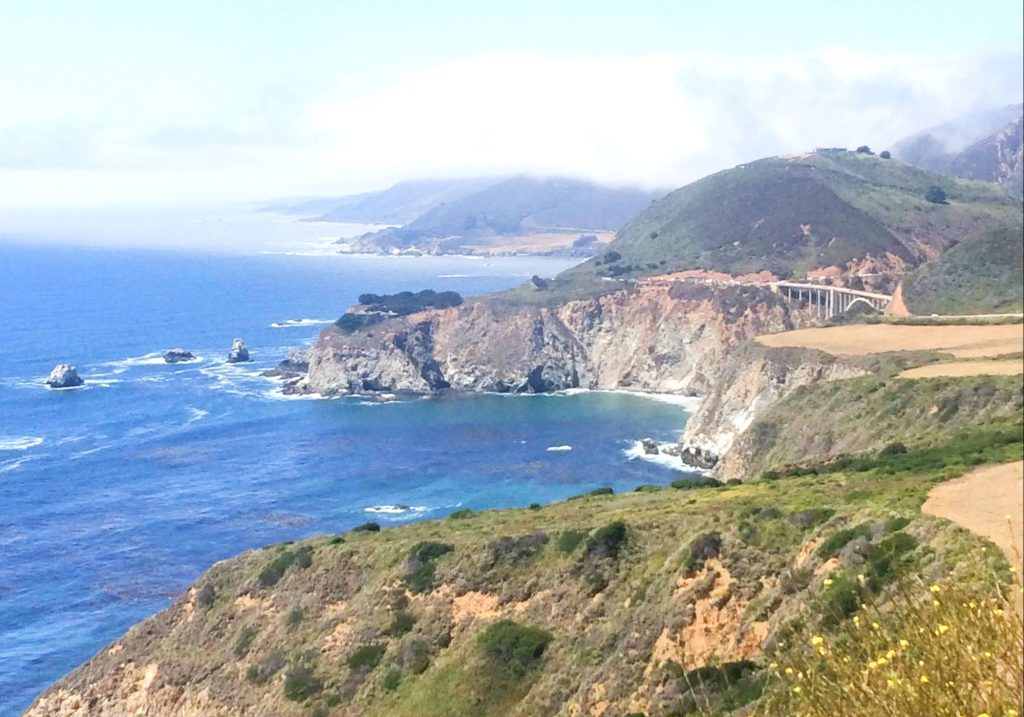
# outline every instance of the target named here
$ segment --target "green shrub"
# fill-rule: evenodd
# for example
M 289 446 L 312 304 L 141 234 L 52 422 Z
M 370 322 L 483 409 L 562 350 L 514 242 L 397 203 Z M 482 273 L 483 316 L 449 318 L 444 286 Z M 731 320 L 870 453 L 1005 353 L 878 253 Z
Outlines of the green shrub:
M 819 557 L 826 560 L 835 556 L 849 543 L 855 539 L 861 537 L 869 538 L 871 533 L 869 524 L 861 524 L 854 527 L 841 529 L 829 535 L 817 548 L 816 553 Z
M 415 545 L 410 551 L 410 557 L 407 567 L 407 572 L 403 579 L 404 583 L 412 592 L 419 593 L 427 592 L 433 588 L 435 572 L 434 560 L 450 552 L 454 549 L 451 544 L 429 541 L 424 541 Z
M 285 550 L 279 553 L 266 564 L 260 572 L 257 579 L 262 587 L 270 587 L 276 584 L 283 576 L 285 572 L 295 561 L 296 555 L 293 551 Z
M 855 579 L 845 574 L 833 574 L 831 582 L 822 593 L 819 604 L 819 611 L 822 617 L 822 623 L 827 626 L 837 625 L 855 613 L 859 608 L 861 601 L 861 594 L 858 584 Z
M 195 600 L 196 605 L 202 607 L 209 607 L 213 605 L 216 596 L 216 592 L 213 586 L 208 583 L 196 591 Z
M 370 521 L 352 528 L 352 532 L 378 532 L 381 530 L 381 526 L 377 522 Z
M 344 537 L 341 535 L 334 536 L 328 541 L 330 545 L 336 545 L 344 543 L 345 541 Z
M 719 557 L 721 553 L 722 541 L 719 532 L 710 532 L 698 536 L 691 542 L 684 568 L 687 573 L 692 573 L 698 566 L 702 566 L 707 560 Z
M 908 450 L 905 444 L 901 442 L 892 442 L 883 447 L 878 453 L 878 457 L 883 458 L 890 456 L 905 454 Z
M 557 546 L 560 551 L 566 553 L 571 553 L 586 539 L 587 533 L 583 531 L 575 530 L 570 529 L 561 533 L 557 542 Z
M 475 513 L 470 509 L 464 508 L 455 511 L 451 513 L 447 516 L 448 519 L 455 520 L 466 519 L 472 517 Z
M 652 492 L 656 492 L 663 489 L 659 486 L 650 484 L 641 484 L 635 488 L 634 492 L 645 493 Z
M 406 315 L 430 308 L 448 308 L 458 306 L 463 303 L 463 298 L 455 291 L 443 291 L 439 292 L 428 289 L 417 292 L 404 291 L 393 294 L 380 295 L 369 293 L 362 294 L 358 298 L 359 304 L 366 306 L 368 311 Z
M 528 507 L 528 509 L 534 511 L 541 510 L 542 506 L 538 503 L 531 503 Z
M 488 660 L 493 666 L 506 672 L 514 677 L 521 677 L 540 663 L 553 635 L 539 628 L 520 625 L 510 620 L 505 619 L 492 624 L 478 637 L 478 642 Z
M 312 670 L 308 667 L 299 665 L 290 670 L 285 679 L 284 686 L 284 696 L 291 701 L 304 701 L 317 694 L 323 689 L 323 683 L 314 675 Z
M 410 551 L 410 558 L 415 560 L 428 561 L 433 560 L 453 551 L 455 547 L 451 544 L 432 541 L 424 541 L 415 545 Z
M 399 687 L 401 680 L 401 672 L 397 670 L 391 670 L 383 677 L 382 684 L 385 689 L 389 691 L 393 691 Z
M 359 647 L 351 653 L 347 660 L 348 665 L 352 670 L 364 669 L 371 670 L 377 667 L 381 662 L 386 651 L 386 645 L 379 643 L 371 643 Z
M 582 494 L 569 497 L 567 500 L 577 500 L 592 497 L 607 495 L 613 495 L 615 490 L 610 487 L 601 487 Z
M 300 624 L 303 618 L 304 614 L 302 609 L 297 607 L 289 610 L 287 614 L 286 613 L 285 623 L 288 628 L 293 628 Z
M 367 328 L 383 321 L 385 317 L 381 314 L 351 313 L 344 314 L 335 321 L 335 326 L 344 333 L 349 334 L 362 329 Z
M 295 564 L 302 569 L 308 569 L 312 564 L 313 547 L 307 545 L 302 547 L 296 552 L 295 559 Z
M 626 525 L 622 520 L 616 520 L 594 531 L 586 541 L 586 554 L 588 558 L 616 558 L 621 548 L 625 543 L 628 537 Z
M 247 655 L 258 632 L 257 628 L 250 626 L 246 626 L 241 629 L 234 645 L 233 650 L 234 655 L 240 659 Z
M 787 517 L 791 523 L 802 530 L 808 530 L 826 521 L 834 515 L 834 510 L 826 508 L 818 508 L 794 512 Z
M 672 488 L 683 490 L 687 490 L 705 488 L 716 488 L 724 486 L 722 482 L 714 478 L 706 476 L 699 476 L 691 478 L 683 478 L 675 480 L 670 484 Z
M 395 637 L 403 636 L 412 630 L 416 621 L 415 617 L 409 612 L 405 610 L 400 610 L 394 613 L 391 624 L 388 629 L 388 634 Z

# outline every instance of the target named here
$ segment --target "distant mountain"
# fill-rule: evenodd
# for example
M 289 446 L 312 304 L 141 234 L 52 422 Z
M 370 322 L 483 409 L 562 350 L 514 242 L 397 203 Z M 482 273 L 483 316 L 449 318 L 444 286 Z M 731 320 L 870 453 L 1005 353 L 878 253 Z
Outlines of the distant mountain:
M 279 212 L 324 221 L 376 224 L 390 224 L 405 225 L 437 206 L 452 201 L 500 182 L 502 178 L 473 178 L 469 179 L 425 179 L 400 182 L 384 190 L 337 197 L 320 197 L 278 201 L 264 206 L 265 210 Z
M 837 267 L 841 273 L 899 273 L 941 253 L 945 248 L 976 236 L 988 227 L 1019 222 L 1021 202 L 999 186 L 956 179 L 918 169 L 905 163 L 868 154 L 828 150 L 800 156 L 768 158 L 716 173 L 666 195 L 622 229 L 606 254 L 568 271 L 568 276 L 632 277 L 695 269 L 737 273 L 769 271 L 781 277 L 804 277 L 811 271 Z M 932 185 L 941 188 L 947 199 L 939 204 L 926 198 Z
M 520 176 L 496 183 L 434 207 L 403 227 L 389 229 L 342 242 L 349 250 L 402 252 L 413 251 L 436 253 L 464 252 L 468 249 L 507 247 L 514 251 L 515 244 L 508 244 L 507 239 L 529 241 L 530 237 L 548 237 L 555 244 L 565 246 L 580 239 L 587 244 L 587 233 L 613 233 L 649 206 L 661 193 L 629 188 L 612 188 L 584 181 L 560 178 L 542 179 Z
M 1019 104 L 967 115 L 954 121 L 925 130 L 900 141 L 892 149 L 893 156 L 917 167 L 952 176 L 1003 183 L 1015 189 L 1019 194 L 1022 190 L 1021 167 L 1021 121 L 1024 105 Z

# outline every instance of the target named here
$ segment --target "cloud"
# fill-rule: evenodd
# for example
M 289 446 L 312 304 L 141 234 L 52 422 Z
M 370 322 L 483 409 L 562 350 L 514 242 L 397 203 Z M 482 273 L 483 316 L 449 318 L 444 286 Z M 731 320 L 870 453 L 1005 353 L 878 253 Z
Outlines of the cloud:
M 94 107 L 77 117 L 72 106 L 55 108 L 51 116 L 17 124 L 17 116 L 0 120 L 0 181 L 14 189 L 0 197 L 5 204 L 236 200 L 299 194 L 352 192 L 408 178 L 528 173 L 584 177 L 615 184 L 673 187 L 735 164 L 773 154 L 796 153 L 824 145 L 885 147 L 906 135 L 972 110 L 1021 101 L 1021 54 L 978 56 L 879 55 L 836 50 L 743 57 L 709 53 L 589 58 L 520 53 L 491 53 L 398 74 L 343 73 L 327 88 L 269 85 L 250 95 L 207 106 L 177 89 L 170 100 L 154 88 L 156 99 L 139 98 L 140 111 L 115 112 L 99 121 Z

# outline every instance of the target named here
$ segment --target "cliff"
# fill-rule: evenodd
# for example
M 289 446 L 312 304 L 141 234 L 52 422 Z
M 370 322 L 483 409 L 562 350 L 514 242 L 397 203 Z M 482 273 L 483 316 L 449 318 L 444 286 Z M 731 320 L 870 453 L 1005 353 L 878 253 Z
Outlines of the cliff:
M 287 390 L 331 395 L 376 391 L 423 393 L 448 388 L 466 391 L 545 392 L 575 388 L 605 389 L 624 388 L 647 391 L 698 394 L 709 391 L 727 354 L 752 336 L 804 326 L 811 321 L 808 311 L 756 286 L 713 286 L 694 283 L 645 281 L 633 283 L 616 282 L 607 294 L 563 301 L 514 301 L 501 297 L 479 298 L 455 308 L 422 312 L 349 333 L 332 326 L 323 332 L 311 352 L 307 377 L 289 386 Z
M 571 500 L 541 508 L 462 515 L 378 532 L 358 531 L 267 547 L 215 565 L 169 608 L 135 627 L 37 698 L 26 714 L 30 717 L 99 717 L 131 714 L 146 717 L 462 717 L 611 717 L 635 712 L 656 717 L 710 712 L 739 714 L 773 685 L 769 662 L 784 664 L 809 637 L 849 617 L 862 601 L 891 601 L 894 561 L 926 584 L 938 578 L 973 581 L 1002 565 L 995 552 L 981 558 L 979 539 L 918 511 L 935 478 L 960 474 L 968 465 L 1019 458 L 1019 421 L 1014 425 L 974 430 L 971 439 L 910 448 L 906 454 L 870 458 L 845 473 L 823 467 L 810 476 L 684 491 L 670 488 Z

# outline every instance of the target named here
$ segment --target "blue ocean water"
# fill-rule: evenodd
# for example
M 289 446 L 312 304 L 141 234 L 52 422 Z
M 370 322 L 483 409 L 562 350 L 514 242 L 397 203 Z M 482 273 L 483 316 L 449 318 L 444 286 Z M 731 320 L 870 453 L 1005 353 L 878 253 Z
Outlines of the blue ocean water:
M 381 404 L 352 399 L 324 400 L 284 399 L 260 372 L 276 364 L 289 347 L 306 344 L 361 293 L 423 288 L 452 289 L 471 295 L 513 286 L 535 273 L 549 277 L 569 265 L 568 260 L 529 258 L 476 259 L 447 257 L 371 258 L 326 256 L 234 255 L 0 245 L 0 715 L 17 715 L 40 690 L 88 658 L 137 621 L 162 609 L 214 561 L 272 542 L 343 530 L 372 518 L 386 524 L 442 516 L 458 507 L 478 509 L 553 501 L 606 484 L 621 491 L 678 477 L 670 468 L 628 458 L 624 451 L 639 437 L 673 440 L 688 416 L 680 406 L 629 395 L 597 393 L 537 397 L 446 397 Z M 50 391 L 41 382 L 59 360 L 76 364 L 88 384 L 79 390 Z M 227 365 L 225 355 L 235 336 L 247 340 L 254 363 Z M 202 357 L 192 364 L 165 365 L 158 352 L 179 345 Z

